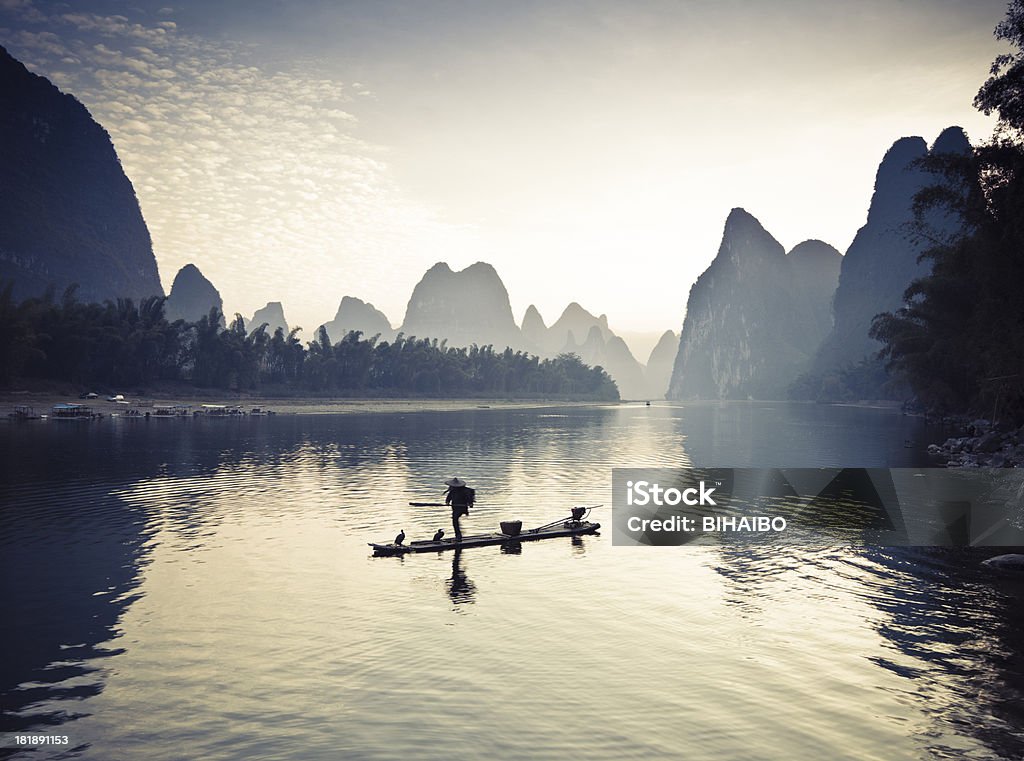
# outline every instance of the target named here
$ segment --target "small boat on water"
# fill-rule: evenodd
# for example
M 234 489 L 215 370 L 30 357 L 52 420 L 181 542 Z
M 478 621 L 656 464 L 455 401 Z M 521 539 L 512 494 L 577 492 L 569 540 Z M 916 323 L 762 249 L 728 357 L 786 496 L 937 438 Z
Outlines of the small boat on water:
M 154 405 L 152 413 L 152 417 L 157 418 L 181 418 L 186 417 L 190 414 L 191 406 L 183 405 Z
M 28 405 L 17 405 L 12 413 L 8 413 L 8 418 L 18 421 L 36 420 L 41 418 L 41 416 L 35 412 L 34 408 Z
M 509 530 L 510 523 L 503 523 L 502 527 L 504 531 L 463 537 L 461 541 L 443 538 L 439 541 L 429 540 L 413 541 L 407 544 L 385 543 L 368 543 L 373 549 L 374 556 L 399 556 L 409 553 L 438 552 L 475 547 L 506 544 L 595 533 L 600 529 L 600 524 L 581 519 L 593 508 L 576 507 L 569 518 L 563 518 L 540 527 L 523 531 L 513 528 L 510 533 L 503 533 Z M 520 523 L 516 520 L 511 526 Z
M 226 417 L 244 416 L 245 412 L 240 405 L 231 406 L 220 404 L 202 404 L 201 409 L 193 412 L 193 416 Z
M 51 417 L 55 419 L 68 420 L 89 420 L 101 417 L 101 413 L 96 413 L 89 407 L 84 405 L 68 403 L 58 403 L 51 408 Z

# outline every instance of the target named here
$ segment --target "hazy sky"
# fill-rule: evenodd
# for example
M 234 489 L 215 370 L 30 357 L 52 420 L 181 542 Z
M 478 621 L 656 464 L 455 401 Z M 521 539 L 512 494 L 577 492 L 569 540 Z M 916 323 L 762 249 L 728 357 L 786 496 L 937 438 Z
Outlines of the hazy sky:
M 844 251 L 864 219 L 877 165 L 886 148 L 901 135 L 922 135 L 930 143 L 946 125 L 960 124 L 974 141 L 987 137 L 992 125 L 970 105 L 999 47 L 991 32 L 1006 10 L 1003 0 L 944 1 L 604 2 L 425 2 L 271 2 L 37 2 L 0 0 L 0 42 L 31 68 L 82 100 L 111 135 L 150 227 L 165 289 L 183 264 L 194 261 L 222 292 L 226 310 L 248 315 L 269 300 L 281 300 L 291 323 L 310 329 L 332 318 L 343 294 L 371 300 L 399 325 L 413 286 L 430 264 L 443 259 L 458 270 L 480 259 L 494 264 L 508 288 L 517 320 L 533 302 L 550 325 L 570 300 L 608 316 L 613 330 L 679 330 L 690 285 L 715 256 L 727 212 L 736 205 L 749 210 L 788 249 L 806 238 L 820 238 Z

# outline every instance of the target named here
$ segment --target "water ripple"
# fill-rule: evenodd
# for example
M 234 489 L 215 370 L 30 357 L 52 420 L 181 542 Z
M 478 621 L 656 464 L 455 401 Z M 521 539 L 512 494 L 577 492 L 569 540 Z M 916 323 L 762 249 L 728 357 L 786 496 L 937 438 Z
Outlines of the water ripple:
M 34 427 L 0 433 L 11 475 L 0 487 L 3 594 L 18 614 L 5 630 L 7 656 L 0 686 L 7 729 L 58 730 L 73 737 L 73 757 L 218 758 L 556 758 L 821 759 L 1018 758 L 1024 756 L 1021 591 L 985 577 L 970 551 L 612 547 L 607 535 L 403 558 L 373 559 L 365 544 L 405 530 L 410 538 L 426 537 L 450 522 L 445 508 L 415 508 L 408 502 L 440 500 L 444 479 L 458 473 L 479 490 L 466 531 L 488 531 L 510 516 L 535 526 L 561 515 L 569 504 L 610 504 L 610 468 L 689 465 L 899 465 L 913 421 L 875 411 L 727 404 L 534 411 L 479 410 L 465 413 L 286 417 L 215 425 L 193 420 L 174 426 Z M 60 757 L 42 749 L 25 757 Z

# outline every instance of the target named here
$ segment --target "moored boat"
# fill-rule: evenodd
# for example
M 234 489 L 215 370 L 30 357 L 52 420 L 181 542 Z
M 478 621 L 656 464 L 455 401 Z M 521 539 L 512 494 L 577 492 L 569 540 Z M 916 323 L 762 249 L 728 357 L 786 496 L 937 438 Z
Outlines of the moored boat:
M 55 419 L 68 420 L 88 420 L 101 417 L 101 413 L 96 413 L 89 407 L 84 405 L 68 403 L 58 403 L 51 408 L 51 417 Z
M 117 412 L 112 412 L 111 417 L 135 419 L 143 419 L 144 417 L 143 413 L 138 409 L 128 407 Z
M 189 415 L 190 407 L 185 405 L 155 405 L 151 414 L 154 418 L 170 418 L 185 417 Z
M 26 405 L 17 405 L 12 413 L 8 413 L 8 418 L 19 421 L 40 419 L 41 416 L 36 413 L 33 407 Z
M 193 415 L 203 415 L 213 417 L 226 417 L 243 416 L 246 414 L 243 408 L 239 405 L 230 406 L 221 404 L 202 404 L 200 410 L 195 411 Z

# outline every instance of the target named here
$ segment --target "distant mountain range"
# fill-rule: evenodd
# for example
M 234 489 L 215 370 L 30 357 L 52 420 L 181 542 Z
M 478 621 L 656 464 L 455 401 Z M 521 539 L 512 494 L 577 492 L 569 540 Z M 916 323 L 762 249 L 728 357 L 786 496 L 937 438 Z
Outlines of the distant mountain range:
M 626 399 L 647 398 L 649 394 L 643 367 L 634 357 L 623 339 L 610 330 L 606 315 L 595 316 L 573 301 L 565 309 L 559 318 L 548 328 L 538 310 L 532 305 L 527 309 L 523 319 L 523 336 L 527 346 L 542 356 L 552 356 L 562 353 L 575 353 L 586 363 L 594 366 L 601 365 L 617 383 L 622 397 Z M 665 389 L 654 397 L 663 398 Z
M 885 154 L 878 169 L 867 219 L 844 256 L 823 241 L 808 240 L 787 253 L 748 211 L 736 208 L 728 215 L 717 256 L 691 288 L 681 335 L 665 332 L 642 365 L 603 315 L 596 316 L 572 301 L 550 327 L 532 304 L 516 324 L 507 291 L 494 266 L 480 261 L 458 272 L 442 261 L 428 269 L 411 294 L 402 324 L 398 328 L 370 303 L 344 295 L 334 319 L 322 326 L 334 343 L 353 330 L 388 341 L 401 334 L 447 341 L 450 346 L 484 345 L 528 351 L 546 357 L 573 351 L 587 364 L 604 366 L 627 398 L 714 398 L 783 398 L 797 387 L 812 398 L 854 366 L 871 363 L 880 346 L 867 335 L 874 316 L 898 308 L 909 282 L 929 271 L 918 259 L 925 245 L 911 234 L 913 195 L 937 179 L 918 165 L 928 155 L 967 152 L 971 147 L 960 127 L 944 130 L 930 150 L 921 137 L 900 138 Z M 79 101 L 32 73 L 0 47 L 0 278 L 11 280 L 17 300 L 79 283 L 78 298 L 88 301 L 163 295 L 150 240 L 131 182 L 126 178 L 109 137 Z M 197 320 L 224 305 L 217 289 L 192 263 L 178 271 L 164 309 L 168 319 Z M 269 332 L 289 329 L 281 302 L 270 302 L 245 322 L 248 330 L 265 323 Z M 939 236 L 954 230 L 957 220 L 933 216 L 928 221 Z
M 449 345 L 490 344 L 499 349 L 507 346 L 548 357 L 563 353 L 576 353 L 586 364 L 603 367 L 616 382 L 623 399 L 662 398 L 667 388 L 667 377 L 662 387 L 659 379 L 649 383 L 643 366 L 634 357 L 623 339 L 610 330 L 606 315 L 595 316 L 575 302 L 569 304 L 555 323 L 548 328 L 536 307 L 531 304 L 525 312 L 521 326 L 517 325 L 512 315 L 507 292 L 499 276 L 491 265 L 480 262 L 455 273 L 443 262 L 431 267 L 413 291 L 400 332 L 413 336 L 447 339 Z
M 567 352 L 576 353 L 586 364 L 602 366 L 616 382 L 623 398 L 663 397 L 667 384 L 657 393 L 651 395 L 643 367 L 633 356 L 623 340 L 612 332 L 605 315 L 595 316 L 575 302 L 569 304 L 550 329 L 534 305 L 528 307 L 520 327 L 513 318 L 506 288 L 494 268 L 487 263 L 479 262 L 454 273 L 446 263 L 439 263 L 430 268 L 415 288 L 408 303 L 405 319 L 398 331 L 408 336 L 426 337 L 446 340 L 450 346 L 491 345 L 500 350 L 506 346 L 548 357 Z
M 224 313 L 223 300 L 218 290 L 210 280 L 206 278 L 195 264 L 190 263 L 182 267 L 176 275 L 164 306 L 165 317 L 170 321 L 181 319 L 190 322 L 195 322 L 210 313 L 211 309 L 216 309 L 221 315 L 220 322 L 222 326 L 234 320 Z M 281 328 L 286 335 L 290 332 L 281 302 L 268 302 L 265 306 L 259 309 L 249 318 L 242 317 L 246 330 L 250 332 L 265 324 L 267 334 L 272 336 L 277 329 Z
M 14 297 L 20 299 L 40 295 L 48 288 L 54 288 L 58 297 L 69 284 L 78 283 L 77 297 L 83 301 L 100 301 L 122 297 L 138 299 L 163 293 L 149 235 L 132 184 L 125 175 L 107 132 L 95 121 L 82 103 L 61 91 L 46 78 L 33 74 L 0 46 L 0 244 L 0 278 L 14 280 Z
M 530 305 L 525 312 L 521 325 L 522 338 L 530 349 L 544 356 L 566 352 L 577 353 L 587 364 L 600 364 L 619 382 L 624 398 L 663 399 L 667 390 L 673 362 L 678 348 L 678 336 L 670 330 L 663 333 L 653 346 L 645 366 L 636 359 L 624 338 L 615 334 L 609 327 L 607 315 L 595 316 L 576 302 L 571 302 L 551 327 L 547 327 L 540 313 L 534 305 Z
M 929 154 L 965 152 L 971 148 L 961 128 L 951 127 L 942 132 L 930 151 L 921 137 L 901 138 L 886 153 L 879 167 L 866 224 L 861 228 L 844 257 L 822 241 L 805 241 L 787 254 L 748 212 L 735 208 L 727 220 L 719 254 L 692 287 L 669 390 L 669 398 L 742 398 L 781 399 L 793 393 L 793 383 L 800 377 L 802 391 L 813 398 L 828 394 L 821 389 L 837 383 L 835 375 L 875 356 L 880 347 L 868 334 L 874 315 L 899 308 L 910 281 L 927 274 L 927 264 L 917 261 L 924 245 L 912 235 L 914 194 L 938 181 L 915 162 Z M 951 231 L 956 220 L 937 218 L 928 220 L 939 234 Z M 886 392 L 881 383 L 860 392 L 880 396 Z
M 360 331 L 364 337 L 392 341 L 400 332 L 408 337 L 431 338 L 446 341 L 449 346 L 492 345 L 498 350 L 510 347 L 547 357 L 569 352 L 577 354 L 586 364 L 602 366 L 618 384 L 622 398 L 663 398 L 668 387 L 669 374 L 677 343 L 674 333 L 667 331 L 651 354 L 653 370 L 649 373 L 634 357 L 623 339 L 610 330 L 606 315 L 595 316 L 573 301 L 549 329 L 535 306 L 528 307 L 521 328 L 513 319 L 505 286 L 491 264 L 479 262 L 456 273 L 444 262 L 431 266 L 412 293 L 401 328 L 393 329 L 386 315 L 371 304 L 351 296 L 343 296 L 334 319 L 322 325 L 332 343 L 342 340 L 350 331 Z M 223 303 L 217 288 L 191 263 L 178 272 L 165 306 L 167 318 L 196 321 L 215 308 L 223 313 Z M 249 331 L 266 322 L 271 335 L 278 326 L 289 331 L 281 302 L 270 302 L 244 323 Z

